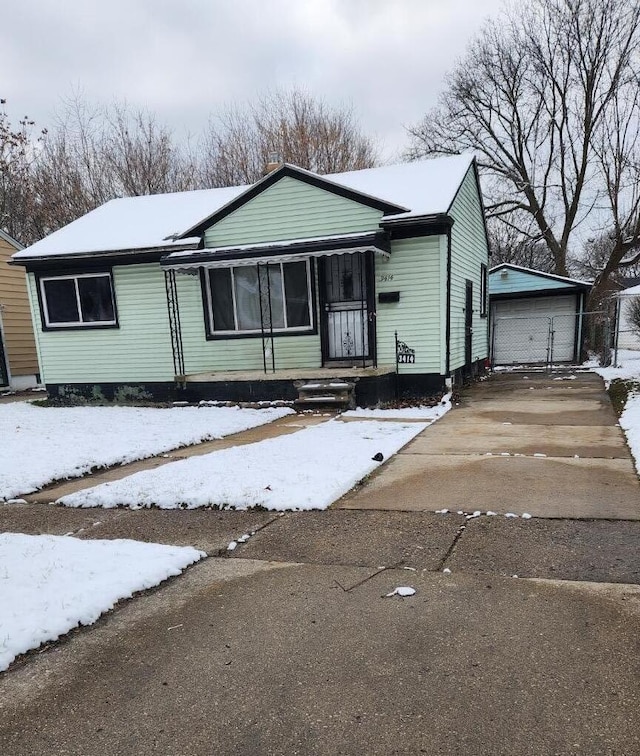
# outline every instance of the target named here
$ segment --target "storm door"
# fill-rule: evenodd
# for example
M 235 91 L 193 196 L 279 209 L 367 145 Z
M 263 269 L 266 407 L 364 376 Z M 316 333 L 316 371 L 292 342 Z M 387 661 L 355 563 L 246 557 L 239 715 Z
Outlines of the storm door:
M 367 257 L 361 253 L 328 256 L 324 258 L 324 295 L 326 355 L 327 360 L 340 360 L 347 361 L 367 358 L 370 354 L 369 337 L 369 314 L 367 284 Z

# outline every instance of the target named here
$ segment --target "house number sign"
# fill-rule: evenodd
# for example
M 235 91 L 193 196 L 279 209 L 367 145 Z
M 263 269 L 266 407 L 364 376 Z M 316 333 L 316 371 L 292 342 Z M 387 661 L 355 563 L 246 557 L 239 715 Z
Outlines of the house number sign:
M 404 342 L 398 340 L 397 345 L 397 364 L 415 364 L 415 350 L 411 348 Z

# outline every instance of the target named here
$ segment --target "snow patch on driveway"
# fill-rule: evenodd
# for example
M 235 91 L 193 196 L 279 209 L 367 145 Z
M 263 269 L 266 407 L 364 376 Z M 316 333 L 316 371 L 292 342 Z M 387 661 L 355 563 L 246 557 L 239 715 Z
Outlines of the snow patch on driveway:
M 35 536 L 12 533 L 0 533 L 0 671 L 5 670 L 17 656 L 63 635 L 79 625 L 90 625 L 122 599 L 131 597 L 135 592 L 154 587 L 169 577 L 178 575 L 187 567 L 207 555 L 190 547 L 177 547 L 126 540 L 80 540 L 75 538 L 45 535 Z
M 257 506 L 272 510 L 305 510 L 326 508 L 380 465 L 373 457 L 381 454 L 384 461 L 394 454 L 427 426 L 423 423 L 403 423 L 366 421 L 349 423 L 332 420 L 288 435 L 170 463 L 154 470 L 146 470 L 117 481 L 110 482 L 63 497 L 57 503 L 77 507 L 156 506 L 162 508 L 181 508 L 212 507 L 244 509 Z
M 363 418 L 396 419 L 405 420 L 414 419 L 423 420 L 429 423 L 434 422 L 451 409 L 451 394 L 447 394 L 442 400 L 439 405 L 432 407 L 423 406 L 383 409 L 373 409 L 359 408 L 344 412 L 342 416 L 349 418 Z
M 0 500 L 33 492 L 56 480 L 83 476 L 96 468 L 128 463 L 184 446 L 219 438 L 268 423 L 294 412 L 289 408 L 256 409 L 195 407 L 165 408 L 131 407 L 38 407 L 26 402 L 0 405 L 0 437 L 3 449 L 0 459 Z

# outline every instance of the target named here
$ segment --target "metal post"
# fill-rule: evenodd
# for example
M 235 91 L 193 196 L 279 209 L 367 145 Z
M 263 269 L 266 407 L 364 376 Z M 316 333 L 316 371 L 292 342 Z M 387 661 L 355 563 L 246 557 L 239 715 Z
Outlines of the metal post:
M 397 400 L 399 396 L 398 376 L 399 374 L 398 351 L 398 334 L 397 329 L 394 333 L 395 343 L 395 372 L 396 376 L 395 387 L 395 394 Z
M 269 270 L 269 264 L 265 265 L 266 272 L 269 315 L 269 322 L 270 336 L 271 350 L 272 372 L 275 372 L 275 355 L 273 329 L 273 322 L 272 307 L 271 294 Z
M 258 290 L 259 298 L 260 320 L 261 334 L 261 338 L 263 361 L 263 368 L 265 375 L 267 372 L 265 345 L 265 336 L 263 312 L 263 308 L 262 291 L 260 273 L 260 266 L 258 263 L 257 268 Z
M 620 330 L 622 299 L 622 298 L 618 292 L 616 300 L 616 324 L 615 328 L 614 351 L 614 362 L 613 367 L 619 367 L 618 362 L 619 334 Z
M 364 369 L 366 366 L 365 341 L 365 283 L 363 275 L 363 269 L 362 260 L 363 254 L 361 251 L 358 255 L 360 280 L 361 296 L 361 332 L 362 354 L 362 365 Z

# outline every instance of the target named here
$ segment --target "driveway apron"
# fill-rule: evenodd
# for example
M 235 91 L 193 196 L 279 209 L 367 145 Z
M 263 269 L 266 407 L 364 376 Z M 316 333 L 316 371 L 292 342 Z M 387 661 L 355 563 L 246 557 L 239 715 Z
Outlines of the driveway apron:
M 640 519 L 640 486 L 630 452 L 601 378 L 590 372 L 565 372 L 548 375 L 536 373 L 499 373 L 465 390 L 458 405 L 434 425 L 427 428 L 366 483 L 334 505 L 338 508 L 425 511 L 441 509 L 523 514 L 547 518 Z

